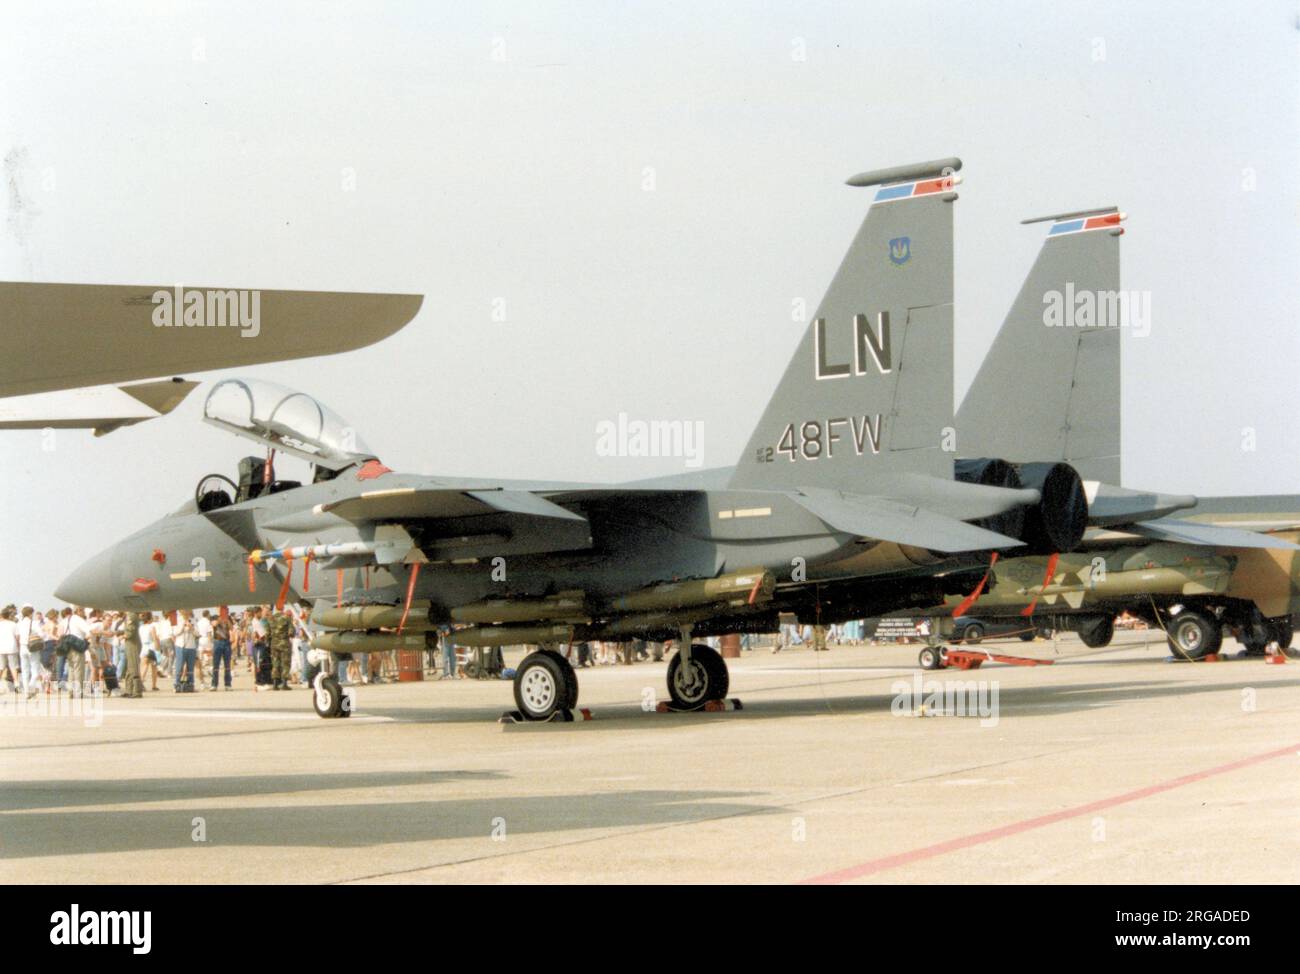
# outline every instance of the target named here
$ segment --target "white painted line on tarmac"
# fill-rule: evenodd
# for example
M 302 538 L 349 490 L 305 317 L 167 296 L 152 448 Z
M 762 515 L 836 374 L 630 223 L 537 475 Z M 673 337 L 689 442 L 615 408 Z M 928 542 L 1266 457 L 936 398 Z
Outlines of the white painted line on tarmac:
M 233 719 L 283 721 L 322 721 L 320 717 L 313 713 L 300 713 L 221 710 L 120 709 L 105 710 L 105 716 L 122 717 L 183 717 L 217 719 Z M 355 714 L 347 720 L 354 722 L 395 722 L 394 718 L 376 715 L 363 715 Z

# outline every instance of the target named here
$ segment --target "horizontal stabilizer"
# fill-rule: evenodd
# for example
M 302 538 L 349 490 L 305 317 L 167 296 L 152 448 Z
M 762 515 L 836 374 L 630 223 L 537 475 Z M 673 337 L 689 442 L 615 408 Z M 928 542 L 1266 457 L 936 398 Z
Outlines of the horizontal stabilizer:
M 1289 550 L 1300 550 L 1300 546 L 1276 536 L 1246 530 L 1172 519 L 1162 519 L 1125 526 L 1124 531 L 1160 540 L 1228 548 L 1259 548 Z
M 872 495 L 911 506 L 920 506 L 929 511 L 962 521 L 992 518 L 1016 509 L 1037 504 L 1041 499 L 1041 493 L 1035 488 L 1009 488 L 991 485 L 969 483 L 918 474 L 902 474 L 872 482 Z
M 1274 531 L 1300 529 L 1300 495 L 1240 495 L 1239 496 L 1199 497 L 1196 507 L 1183 516 L 1188 519 L 1255 531 Z
M 876 497 L 846 493 L 824 488 L 801 488 L 799 492 L 790 495 L 795 501 L 836 530 L 857 536 L 949 553 L 1021 547 L 1021 541 L 931 511 Z
M 1095 527 L 1106 527 L 1163 517 L 1176 511 L 1193 507 L 1198 500 L 1193 495 L 1173 495 L 1127 489 L 1095 481 L 1085 481 L 1084 486 L 1088 501 L 1088 525 Z

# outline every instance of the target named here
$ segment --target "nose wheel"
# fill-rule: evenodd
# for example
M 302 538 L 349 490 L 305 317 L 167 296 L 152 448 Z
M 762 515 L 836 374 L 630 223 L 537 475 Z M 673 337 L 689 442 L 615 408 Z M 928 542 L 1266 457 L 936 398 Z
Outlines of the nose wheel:
M 344 693 L 338 681 L 334 676 L 321 673 L 316 676 L 313 685 L 313 705 L 316 712 L 321 718 L 344 718 L 351 715 L 351 700 Z
M 729 688 L 729 675 L 725 662 L 717 652 L 705 644 L 690 645 L 688 655 L 679 651 L 670 662 L 667 674 L 668 691 L 674 708 L 682 710 L 693 710 L 702 708 L 709 701 L 726 699 Z

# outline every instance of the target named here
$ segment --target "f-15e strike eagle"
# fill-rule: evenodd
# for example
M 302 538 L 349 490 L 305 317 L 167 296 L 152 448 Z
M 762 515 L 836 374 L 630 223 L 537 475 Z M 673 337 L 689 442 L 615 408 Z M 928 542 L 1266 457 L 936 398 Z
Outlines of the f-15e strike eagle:
M 1067 462 L 957 460 L 951 451 L 953 418 L 953 211 L 961 161 L 955 158 L 864 173 L 847 181 L 873 194 L 867 214 L 735 468 L 617 486 L 402 475 L 383 466 L 338 417 L 303 394 L 251 381 L 227 380 L 214 387 L 204 407 L 207 421 L 260 442 L 272 453 L 244 459 L 237 480 L 208 476 L 184 508 L 149 525 L 79 567 L 58 589 L 60 599 L 95 607 L 167 610 L 198 605 L 261 603 L 304 597 L 315 603 L 313 647 L 322 656 L 395 648 L 422 649 L 436 627 L 454 622 L 460 646 L 537 645 L 515 671 L 515 700 L 526 719 L 547 720 L 577 705 L 577 676 L 556 647 L 575 639 L 679 638 L 681 648 L 667 668 L 668 693 L 678 709 L 701 708 L 728 693 L 728 670 L 716 651 L 690 639 L 705 634 L 775 631 L 780 611 L 825 624 L 932 601 L 935 576 L 957 567 L 986 564 L 993 552 L 1051 553 L 1074 550 L 1092 519 L 1080 477 Z M 1107 525 L 1156 518 L 1195 500 L 1114 489 L 1098 496 Z M 313 702 L 322 717 L 347 716 L 347 703 L 329 665 L 315 678 Z M 270 464 L 274 450 L 304 458 L 314 466 L 310 484 L 277 480 Z

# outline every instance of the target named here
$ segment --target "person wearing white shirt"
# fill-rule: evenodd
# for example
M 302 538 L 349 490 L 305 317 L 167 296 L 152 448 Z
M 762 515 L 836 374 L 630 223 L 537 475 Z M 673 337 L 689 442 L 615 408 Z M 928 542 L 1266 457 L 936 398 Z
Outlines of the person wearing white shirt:
M 140 669 L 142 685 L 147 680 L 151 691 L 156 691 L 157 687 L 160 653 L 158 647 L 158 630 L 166 618 L 165 614 L 155 618 L 151 615 L 149 621 L 141 622 L 138 627 L 138 634 L 141 642 Z
M 35 624 L 34 608 L 29 604 L 25 604 L 22 608 L 17 624 L 17 641 L 19 649 L 22 689 L 26 691 L 29 697 L 35 694 L 39 682 L 40 664 L 40 652 L 43 647 L 43 640 L 39 629 Z M 33 636 L 39 641 L 34 653 L 31 643 Z
M 205 674 L 211 667 L 213 644 L 212 634 L 213 628 L 210 610 L 205 609 L 195 621 L 195 627 L 198 639 L 198 649 L 196 675 L 198 690 L 208 690 Z
M 190 692 L 194 690 L 195 669 L 197 660 L 197 635 L 190 611 L 181 610 L 174 628 L 174 635 L 176 654 L 176 661 L 173 672 L 173 684 L 174 692 Z
M 17 637 L 17 627 L 14 608 L 9 606 L 0 611 L 0 655 L 11 692 L 17 692 L 15 681 L 20 680 L 21 668 Z
M 77 608 L 68 615 L 67 644 L 65 657 L 67 661 L 67 684 L 71 696 L 76 697 L 82 696 L 85 677 L 85 654 L 88 649 L 91 636 L 91 626 L 85 615 L 86 610 Z
M 155 634 L 158 646 L 159 657 L 158 664 L 164 674 L 174 673 L 175 661 L 174 628 L 167 614 L 161 614 L 154 624 Z

